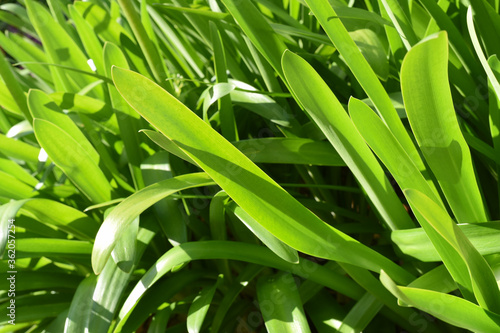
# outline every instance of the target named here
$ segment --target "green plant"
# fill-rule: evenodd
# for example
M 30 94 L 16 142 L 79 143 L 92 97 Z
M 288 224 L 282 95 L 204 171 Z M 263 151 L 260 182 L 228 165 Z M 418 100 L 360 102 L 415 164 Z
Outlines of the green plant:
M 498 332 L 500 328 L 499 252 L 500 64 L 497 57 L 500 37 L 499 3 L 490 0 L 448 1 L 239 0 L 91 1 L 48 0 L 44 3 L 26 0 L 0 5 L 0 46 L 7 56 L 0 58 L 0 247 L 2 254 L 0 277 L 7 287 L 0 290 L 2 332 L 292 332 L 459 332 Z

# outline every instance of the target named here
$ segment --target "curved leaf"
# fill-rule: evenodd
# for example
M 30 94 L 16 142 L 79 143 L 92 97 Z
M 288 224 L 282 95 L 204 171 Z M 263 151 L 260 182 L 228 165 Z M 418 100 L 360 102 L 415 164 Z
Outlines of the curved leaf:
M 34 129 L 37 140 L 57 166 L 59 166 L 65 173 L 88 198 L 95 203 L 105 202 L 111 200 L 111 195 L 112 189 L 108 181 L 95 161 L 95 155 L 93 157 L 71 136 L 61 128 L 45 120 L 39 119 L 34 119 Z
M 413 279 L 409 273 L 383 256 L 323 222 L 315 215 L 302 205 L 225 139 L 185 106 L 155 83 L 139 74 L 126 70 L 113 67 L 113 79 L 118 90 L 130 105 L 171 140 L 213 178 L 240 207 L 272 234 L 286 244 L 302 252 L 319 257 L 348 262 L 373 270 L 388 269 L 399 279 L 406 281 Z
M 97 235 L 92 253 L 92 266 L 96 275 L 101 272 L 117 242 L 122 236 L 130 224 L 145 210 L 155 203 L 171 194 L 188 188 L 211 185 L 213 184 L 212 180 L 205 174 L 201 173 L 195 173 L 180 176 L 165 180 L 147 187 L 142 190 L 137 192 L 120 203 L 107 217 L 101 226 Z

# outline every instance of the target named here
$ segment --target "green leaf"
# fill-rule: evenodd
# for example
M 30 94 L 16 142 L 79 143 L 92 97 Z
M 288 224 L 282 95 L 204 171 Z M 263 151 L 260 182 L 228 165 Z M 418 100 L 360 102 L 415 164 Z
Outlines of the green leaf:
M 398 230 L 391 232 L 391 240 L 398 248 L 402 253 L 406 255 L 421 261 L 431 262 L 440 261 L 441 258 L 433 246 L 429 238 L 422 228 L 414 228 L 416 229 Z M 497 242 L 500 235 L 500 222 L 486 222 L 479 224 L 458 224 L 458 226 L 473 245 L 479 252 L 483 256 L 500 252 L 500 244 Z
M 184 175 L 169 179 L 163 181 L 149 186 L 131 196 L 122 202 L 110 213 L 101 226 L 95 240 L 94 248 L 92 254 L 92 265 L 95 273 L 98 274 L 102 271 L 108 259 L 118 240 L 122 237 L 129 226 L 141 213 L 155 203 L 171 194 L 181 190 L 194 187 L 211 185 L 213 183 L 208 176 L 202 173 Z
M 294 94 L 307 113 L 321 129 L 335 149 L 359 181 L 376 208 L 391 229 L 410 228 L 413 224 L 390 185 L 380 165 L 359 134 L 340 103 L 330 89 L 322 79 L 306 61 L 287 50 L 283 56 L 283 66 L 286 78 Z
M 89 241 L 93 240 L 98 229 L 98 225 L 96 221 L 92 219 L 84 213 L 76 209 L 54 200 L 36 198 L 28 201 L 24 204 L 23 209 L 36 219 L 45 224 L 52 226 L 80 239 Z
M 160 55 L 158 50 L 148 35 L 146 29 L 141 20 L 140 14 L 136 11 L 133 2 L 130 0 L 117 0 L 135 36 L 156 81 L 168 91 L 173 93 L 174 89 L 171 81 L 164 80 L 170 76 L 165 65 Z
M 73 297 L 66 320 L 64 328 L 64 333 L 79 332 L 88 331 L 89 325 L 89 318 L 87 314 L 89 313 L 93 303 L 92 296 L 94 292 L 97 281 L 97 277 L 95 275 L 91 275 L 83 280 L 78 287 Z
M 338 329 L 338 331 L 344 333 L 349 333 L 362 332 L 378 313 L 384 304 L 378 300 L 375 296 L 367 292 L 352 308 L 342 321 L 342 325 Z
M 401 280 L 408 281 L 412 275 L 379 254 L 325 223 L 280 187 L 275 182 L 225 139 L 185 106 L 153 82 L 137 73 L 115 67 L 113 67 L 113 79 L 118 90 L 131 106 L 178 146 L 206 172 L 247 213 L 280 240 L 299 251 L 315 256 L 352 263 L 377 271 L 386 267 Z
M 281 54 L 285 51 L 286 47 L 284 43 L 274 31 L 261 13 L 251 1 L 225 0 L 221 0 L 241 28 L 258 50 L 281 77 L 283 77 L 283 71 L 281 65 Z
M 387 60 L 387 55 L 385 50 L 379 38 L 375 32 L 369 29 L 359 29 L 348 33 L 359 48 L 362 54 L 370 65 L 375 73 L 382 81 L 386 81 L 388 79 L 389 71 L 389 64 Z
M 357 299 L 361 298 L 363 294 L 362 288 L 344 275 L 332 271 L 311 261 L 301 258 L 298 264 L 293 264 L 283 260 L 277 256 L 268 249 L 264 247 L 246 243 L 236 242 L 214 241 L 204 242 L 199 241 L 195 242 L 181 244 L 173 248 L 163 255 L 141 279 L 127 298 L 119 314 L 120 321 L 117 326 L 117 331 L 124 324 L 130 314 L 144 294 L 152 285 L 173 268 L 181 264 L 192 260 L 209 259 L 228 259 L 244 261 L 257 264 L 272 267 L 289 272 L 302 277 L 306 277 L 310 280 L 338 291 L 352 298 Z
M 349 102 L 349 112 L 353 122 L 359 132 L 376 154 L 389 170 L 402 189 L 416 189 L 424 193 L 442 206 L 444 206 L 435 187 L 431 187 L 432 183 L 428 183 L 413 162 L 393 135 L 378 116 L 364 103 L 352 97 Z
M 29 123 L 32 123 L 32 118 L 29 112 L 24 92 L 21 87 L 21 86 L 14 76 L 11 66 L 8 62 L 6 57 L 1 57 L 0 62 L 0 75 L 6 86 L 13 100 L 16 104 L 16 106 L 21 112 Z
M 84 71 L 89 70 L 87 63 L 87 59 L 83 53 L 68 34 L 52 17 L 48 10 L 40 3 L 30 0 L 26 0 L 26 4 L 30 20 L 35 28 L 41 40 L 50 62 L 60 65 L 72 67 Z M 58 68 L 51 68 L 57 90 L 62 90 L 72 92 L 76 92 L 94 81 L 87 76 L 74 73 L 70 76 Z
M 497 332 L 500 325 L 500 316 L 497 314 L 482 308 L 473 303 L 458 297 L 434 291 L 398 286 L 392 281 L 385 272 L 381 272 L 380 279 L 387 289 L 402 301 L 407 304 L 411 305 L 436 317 L 455 326 L 477 332 Z
M 441 32 L 426 39 L 411 49 L 403 61 L 401 73 L 401 84 L 403 96 L 409 121 L 418 143 L 426 160 L 437 179 L 450 206 L 459 222 L 486 222 L 487 218 L 481 195 L 477 185 L 469 148 L 460 130 L 455 112 L 448 80 L 448 44 L 446 32 Z
M 7 137 L 3 134 L 0 134 L 0 152 L 9 157 L 13 158 L 30 163 L 38 164 L 38 158 L 40 151 L 40 149 L 33 146 L 22 141 Z
M 338 51 L 373 103 L 383 119 L 391 131 L 420 170 L 425 170 L 424 165 L 417 152 L 415 147 L 400 120 L 387 92 L 366 60 L 340 20 L 328 0 L 305 0 L 307 4 L 320 23 Z
M 264 228 L 248 214 L 242 209 L 233 202 L 227 206 L 227 210 L 231 212 L 253 233 L 270 249 L 281 258 L 292 263 L 298 263 L 299 259 L 297 251 L 282 242 L 270 233 Z
M 287 164 L 305 164 L 331 166 L 345 166 L 345 163 L 339 155 L 331 145 L 325 142 L 299 138 L 264 138 L 262 139 L 252 139 L 233 142 L 233 145 L 252 161 L 256 163 Z M 167 151 L 195 165 L 197 164 L 177 146 L 170 140 L 160 133 L 149 130 L 142 130 L 151 140 Z
M 257 287 L 257 294 L 259 303 L 259 307 L 263 317 L 267 331 L 271 333 L 287 332 L 292 333 L 307 333 L 311 332 L 308 324 L 294 277 L 289 273 L 279 273 L 275 275 L 261 278 L 258 282 Z
M 238 138 L 237 128 L 236 124 L 230 96 L 227 95 L 218 100 L 219 116 L 221 124 L 221 131 L 224 137 L 230 141 L 236 141 Z M 219 31 L 215 23 L 210 22 L 210 28 L 214 53 L 214 57 L 216 76 L 216 83 L 226 83 L 228 79 L 226 72 L 226 57 L 224 49 L 224 45 Z
M 74 183 L 92 202 L 97 203 L 105 202 L 111 200 L 111 195 L 112 189 L 108 181 L 99 167 L 95 160 L 95 155 L 91 156 L 81 144 L 59 127 L 48 121 L 40 119 L 34 119 L 34 130 L 38 141 L 57 166 L 61 168 L 65 173 Z
M 122 139 L 124 143 L 124 147 L 129 163 L 135 186 L 138 190 L 144 187 L 144 182 L 140 168 L 143 158 L 140 146 L 141 141 L 138 135 L 140 116 L 132 109 L 129 106 L 119 94 L 114 86 L 110 83 L 108 87 L 111 100 L 116 116 Z M 114 64 L 128 69 L 128 63 L 125 56 L 119 47 L 112 43 L 107 42 L 104 47 L 104 65 L 106 69 L 105 73 L 107 77 L 111 78 L 111 68 Z
M 85 258 L 88 258 L 92 249 L 92 245 L 90 242 L 74 240 L 39 238 L 21 238 L 16 240 L 16 258 L 35 258 L 44 256 L 49 257 Z
M 0 258 L 3 258 L 7 243 L 9 239 L 14 239 L 14 245 L 15 243 L 15 220 L 9 227 L 9 221 L 14 219 L 18 211 L 25 202 L 30 199 L 26 199 L 24 200 L 14 201 L 4 204 L 0 206 Z M 11 237 L 8 235 L 11 234 Z
M 494 274 L 490 266 L 456 224 L 449 216 L 445 210 L 423 194 L 414 190 L 407 190 L 405 193 L 408 199 L 416 209 L 432 226 L 441 236 L 456 252 L 461 258 L 469 271 L 461 274 L 468 274 L 467 278 L 471 281 L 473 292 L 479 304 L 486 309 L 500 314 L 500 291 Z M 451 275 L 455 278 L 458 284 L 461 285 L 466 281 L 456 279 L 455 271 L 450 270 Z M 446 265 L 449 267 L 445 257 L 441 254 Z M 446 255 L 452 255 L 447 252 Z
M 99 155 L 85 136 L 69 116 L 64 113 L 47 94 L 39 90 L 30 90 L 28 94 L 28 105 L 33 118 L 37 118 L 49 122 L 54 125 L 59 127 L 66 135 L 70 135 L 85 151 L 87 155 L 91 157 L 92 161 L 97 164 L 99 163 Z
M 217 288 L 217 287 L 222 280 L 222 276 L 219 276 L 216 284 L 210 287 L 207 287 L 202 290 L 199 295 L 196 296 L 191 305 L 188 312 L 187 319 L 187 328 L 189 333 L 199 333 L 201 330 L 204 321 Z

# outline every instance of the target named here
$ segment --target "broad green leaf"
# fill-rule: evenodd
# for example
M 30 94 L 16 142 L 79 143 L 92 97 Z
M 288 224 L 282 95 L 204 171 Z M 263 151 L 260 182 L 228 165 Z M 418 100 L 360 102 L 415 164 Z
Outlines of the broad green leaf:
M 5 110 L 12 114 L 17 116 L 17 118 L 24 117 L 24 116 L 16 101 L 10 92 L 3 80 L 0 80 L 0 106 Z
M 33 146 L 22 141 L 7 137 L 3 134 L 0 134 L 0 152 L 9 157 L 30 163 L 38 163 L 38 156 L 40 152 L 40 149 Z
M 16 258 L 35 258 L 44 256 L 47 257 L 56 257 L 79 258 L 88 258 L 92 250 L 92 245 L 90 242 L 74 240 L 39 238 L 18 238 L 16 241 Z
M 432 188 L 415 165 L 412 160 L 406 153 L 403 148 L 378 116 L 365 104 L 357 99 L 351 98 L 349 102 L 349 112 L 353 122 L 360 134 L 376 154 L 389 170 L 402 189 L 416 189 L 424 193 L 431 198 L 437 203 L 444 207 L 442 203 L 436 188 Z
M 302 164 L 340 166 L 344 166 L 345 162 L 341 158 L 336 150 L 332 148 L 330 144 L 324 142 L 298 138 L 264 138 L 262 139 L 257 139 L 241 140 L 233 143 L 235 147 L 239 150 L 255 163 Z
M 119 94 L 114 86 L 110 83 L 108 87 L 111 100 L 116 116 L 122 139 L 124 143 L 124 147 L 129 163 L 135 186 L 138 190 L 144 187 L 144 182 L 140 168 L 140 164 L 143 159 L 142 153 L 140 147 L 140 139 L 138 135 L 140 116 L 132 109 L 128 105 Z M 107 42 L 104 47 L 104 63 L 106 76 L 111 78 L 111 68 L 114 64 L 128 69 L 128 64 L 125 56 L 118 46 L 112 43 Z
M 476 181 L 469 148 L 460 130 L 454 109 L 448 78 L 448 45 L 446 32 L 442 32 L 436 35 L 431 36 L 412 48 L 403 61 L 401 73 L 401 85 L 408 118 L 417 141 L 427 162 L 438 181 L 448 202 L 458 221 L 463 222 L 486 222 L 487 218 L 483 202 Z
M 10 174 L 0 170 L 0 178 L 2 179 L 2 183 L 0 185 L 0 197 L 3 197 L 16 200 L 21 200 L 33 197 L 39 194 L 32 186 L 26 184 Z
M 409 201 L 412 205 L 452 247 L 461 258 L 466 265 L 474 294 L 479 304 L 486 309 L 499 313 L 500 311 L 500 291 L 494 274 L 490 266 L 456 224 L 449 216 L 445 210 L 423 194 L 415 190 L 406 190 L 405 193 Z M 459 285 L 466 281 L 456 279 L 455 271 L 450 270 L 450 274 L 454 277 Z M 446 258 L 441 254 L 447 266 Z M 451 255 L 447 252 L 446 255 Z
M 389 183 L 380 165 L 359 134 L 340 103 L 330 89 L 322 79 L 306 61 L 287 50 L 283 56 L 283 66 L 286 78 L 294 94 L 307 113 L 321 129 L 335 149 L 356 177 L 387 224 L 392 229 L 402 229 L 411 227 L 413 224 Z
M 382 272 L 380 278 L 382 282 L 388 290 L 405 303 L 413 306 L 455 326 L 477 332 L 497 332 L 500 324 L 500 316 L 473 303 L 458 297 L 438 292 L 400 286 L 396 285 L 385 272 Z
M 398 279 L 406 280 L 411 279 L 411 274 L 379 254 L 325 223 L 280 187 L 267 175 L 212 128 L 181 103 L 153 82 L 137 73 L 115 67 L 113 67 L 113 77 L 116 87 L 129 104 L 185 152 L 192 159 L 245 211 L 271 233 L 286 244 L 299 251 L 312 255 L 345 262 L 350 262 L 372 270 L 378 271 L 387 266 Z
M 0 152 L 0 170 L 13 176 L 19 180 L 22 181 L 28 185 L 35 187 L 39 181 L 34 177 L 24 168 L 14 161 L 8 158 Z
M 449 293 L 459 288 L 453 279 L 444 265 L 440 265 L 424 274 L 410 283 L 408 287 L 431 290 L 445 293 Z
M 126 272 L 130 272 L 134 264 L 136 258 L 137 246 L 137 237 L 139 230 L 139 218 L 137 217 L 126 229 L 123 234 L 121 238 L 119 238 L 116 245 L 111 254 L 112 257 L 117 266 L 122 270 Z
M 97 164 L 99 163 L 99 156 L 97 152 L 71 118 L 62 111 L 48 95 L 39 90 L 30 90 L 28 94 L 28 105 L 33 118 L 35 118 L 47 121 L 60 128 L 66 135 L 70 135 L 85 151 L 87 155 L 91 157 L 92 161 Z
M 50 99 L 52 99 L 57 105 L 60 109 L 70 111 L 77 112 L 90 115 L 94 115 L 102 117 L 107 117 L 113 111 L 110 105 L 98 99 L 87 96 L 65 92 L 56 92 L 49 95 Z
M 82 212 L 76 209 L 54 200 L 44 199 L 37 199 L 28 200 L 23 206 L 23 210 L 41 222 L 45 224 L 53 226 L 67 233 L 83 240 L 92 241 L 98 229 L 98 223 Z
M 428 237 L 422 228 L 415 228 L 417 229 L 397 230 L 391 232 L 391 240 L 403 254 L 421 261 L 432 262 L 441 260 L 440 256 L 433 246 Z M 479 252 L 483 256 L 500 252 L 500 245 L 497 238 L 500 237 L 500 222 L 486 222 L 479 224 L 458 224 L 458 226 L 473 245 Z
M 292 333 L 307 333 L 311 332 L 308 324 L 294 277 L 289 273 L 279 273 L 275 275 L 261 278 L 258 282 L 257 287 L 257 292 L 259 307 L 263 317 L 267 331 L 271 333 L 287 332 Z
M 61 128 L 48 121 L 40 119 L 34 119 L 34 130 L 38 141 L 57 166 L 61 168 L 65 173 L 74 183 L 94 204 L 111 200 L 111 196 L 112 188 L 105 176 L 93 157 L 83 148 L 81 144 Z
M 281 258 L 292 263 L 298 263 L 299 259 L 297 251 L 282 242 L 270 233 L 242 209 L 233 202 L 227 206 L 227 210 L 231 212 L 253 233 L 270 249 Z
M 212 185 L 213 183 L 207 175 L 202 173 L 184 175 L 169 179 L 163 181 L 149 186 L 131 196 L 122 202 L 110 213 L 101 226 L 95 240 L 94 248 L 92 254 L 92 265 L 95 273 L 98 274 L 102 271 L 109 257 L 117 242 L 122 236 L 130 224 L 145 210 L 155 203 L 171 194 L 181 190 L 194 187 Z
M 206 316 L 215 293 L 218 285 L 222 280 L 222 276 L 219 276 L 216 284 L 212 286 L 204 288 L 195 298 L 192 303 L 189 309 L 187 317 L 187 328 L 189 333 L 200 333 L 204 320 Z
M 88 331 L 89 325 L 89 319 L 88 314 L 92 306 L 92 296 L 94 292 L 97 281 L 97 277 L 95 275 L 91 275 L 81 282 L 76 291 L 73 297 L 66 320 L 64 328 L 64 333 L 79 332 Z
M 454 51 L 459 55 L 461 60 L 466 68 L 474 73 L 480 73 L 480 67 L 470 48 L 468 47 L 462 34 L 458 27 L 453 23 L 452 18 L 443 11 L 435 1 L 431 0 L 421 0 L 420 2 L 434 19 L 440 30 L 446 30 L 449 35 L 450 44 Z
M 431 188 L 422 175 L 400 145 L 387 128 L 383 125 L 381 121 L 368 106 L 357 100 L 351 99 L 349 105 L 349 109 L 354 122 L 361 134 L 387 167 L 395 179 L 403 190 L 409 189 L 418 190 L 422 192 L 440 207 L 444 209 L 444 206 L 439 197 L 436 190 Z M 433 243 L 432 249 L 437 251 L 440 255 L 441 259 L 454 277 L 460 285 L 465 297 L 469 299 L 473 299 L 472 292 L 472 286 L 464 264 L 462 259 L 449 243 L 445 241 L 439 233 L 420 212 L 410 199 L 410 206 L 413 210 L 417 219 L 428 237 Z
M 120 269 L 113 260 L 108 260 L 103 270 L 97 279 L 97 283 L 92 298 L 93 302 L 92 307 L 86 316 L 89 318 L 89 332 L 103 332 L 107 331 L 112 323 L 116 310 L 122 299 L 125 289 L 129 283 L 133 270 L 127 273 Z M 156 221 L 151 219 L 143 218 L 142 221 L 144 227 L 139 229 L 137 240 L 137 260 L 134 264 L 138 263 L 144 251 L 154 237 L 157 230 Z M 111 290 L 114 292 L 109 292 Z
M 386 52 L 377 35 L 375 32 L 369 29 L 360 29 L 348 33 L 359 48 L 362 54 L 370 65 L 376 74 L 382 81 L 386 81 L 388 77 L 389 73 L 389 64 L 387 60 Z

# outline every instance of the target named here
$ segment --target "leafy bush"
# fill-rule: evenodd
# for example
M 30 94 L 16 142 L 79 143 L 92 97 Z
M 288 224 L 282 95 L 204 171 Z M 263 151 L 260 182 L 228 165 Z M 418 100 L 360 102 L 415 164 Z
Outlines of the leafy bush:
M 0 46 L 7 54 L 0 59 L 0 247 L 3 252 L 0 332 L 334 332 L 500 332 L 500 225 L 499 221 L 500 97 L 500 21 L 498 1 L 478 0 L 463 1 L 225 0 L 103 1 L 25 0 L 0 5 Z

